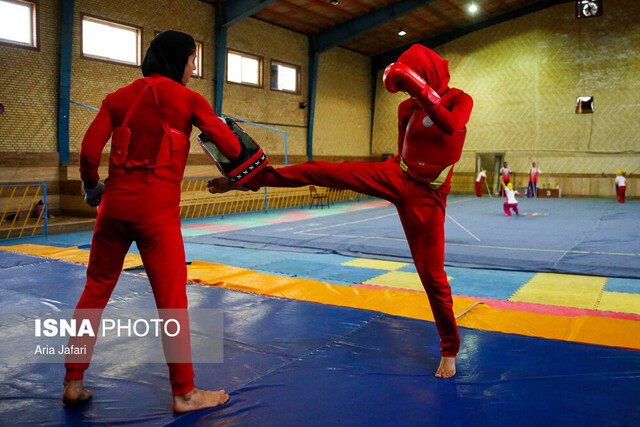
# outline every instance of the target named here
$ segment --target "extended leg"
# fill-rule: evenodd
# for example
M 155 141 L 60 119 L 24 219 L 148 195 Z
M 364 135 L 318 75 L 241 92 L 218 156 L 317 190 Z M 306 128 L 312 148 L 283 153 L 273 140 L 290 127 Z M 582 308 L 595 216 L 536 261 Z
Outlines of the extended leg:
M 396 159 L 392 158 L 385 162 L 352 162 L 334 163 L 318 161 L 311 161 L 297 165 L 280 168 L 266 168 L 244 185 L 249 188 L 255 190 L 263 186 L 286 187 L 298 187 L 308 185 L 316 185 L 333 188 L 350 190 L 380 198 L 394 202 L 398 200 L 398 190 L 390 183 L 406 179 Z

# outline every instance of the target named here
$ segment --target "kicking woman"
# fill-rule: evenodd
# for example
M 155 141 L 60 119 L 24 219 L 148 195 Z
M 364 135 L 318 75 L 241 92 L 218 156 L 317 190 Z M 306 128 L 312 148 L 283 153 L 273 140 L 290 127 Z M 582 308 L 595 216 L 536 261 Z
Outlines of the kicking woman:
M 461 90 L 449 87 L 448 62 L 423 45 L 414 45 L 399 57 L 397 62 L 388 66 L 384 74 L 384 86 L 391 92 L 406 91 L 411 96 L 398 106 L 398 154 L 385 162 L 352 162 L 334 163 L 314 161 L 276 169 L 268 167 L 242 185 L 254 191 L 264 186 L 293 187 L 316 185 L 351 190 L 388 200 L 396 206 L 408 241 L 414 262 L 428 297 L 440 336 L 442 359 L 434 376 L 448 378 L 455 374 L 455 358 L 459 350 L 460 340 L 453 310 L 451 291 L 444 268 L 444 226 L 446 199 L 449 192 L 453 166 L 460 158 L 466 134 L 466 127 L 473 105 L 472 98 Z M 215 193 L 238 189 L 222 177 L 209 182 L 209 191 Z

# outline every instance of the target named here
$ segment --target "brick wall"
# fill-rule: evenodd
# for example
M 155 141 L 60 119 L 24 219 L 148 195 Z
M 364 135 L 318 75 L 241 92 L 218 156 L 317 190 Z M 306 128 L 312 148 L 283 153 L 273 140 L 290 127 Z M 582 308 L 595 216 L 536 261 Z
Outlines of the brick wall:
M 340 48 L 335 48 L 323 53 L 319 57 L 317 96 L 314 125 L 313 155 L 354 156 L 366 156 L 370 154 L 371 127 L 371 61 L 369 57 Z
M 142 58 L 156 32 L 172 29 L 189 33 L 198 41 L 203 43 L 203 78 L 192 78 L 188 84 L 189 88 L 202 94 L 209 102 L 213 104 L 213 52 L 214 10 L 212 6 L 197 0 L 185 0 L 179 1 L 167 0 L 139 1 L 117 0 L 75 0 L 74 38 L 72 72 L 71 99 L 82 104 L 98 108 L 106 95 L 142 76 L 140 68 L 81 57 L 81 29 L 83 13 L 109 20 L 142 27 Z M 72 104 L 70 118 L 70 151 L 75 152 L 79 151 L 81 142 L 86 130 L 95 116 L 95 112 Z M 195 130 L 191 139 L 193 149 L 197 144 Z
M 31 50 L 4 44 L 0 45 L 0 102 L 5 106 L 5 112 L 0 117 L 0 152 L 28 151 L 33 152 L 55 152 L 57 148 L 57 127 L 59 72 L 58 50 L 60 27 L 59 11 L 60 5 L 58 0 L 38 1 L 39 13 L 39 50 Z
M 279 129 L 287 132 L 288 153 L 292 155 L 306 155 L 307 125 L 307 117 L 308 109 L 300 109 L 299 104 L 308 100 L 308 41 L 306 36 L 250 18 L 239 22 L 228 29 L 227 45 L 229 49 L 263 57 L 263 78 L 264 84 L 261 88 L 225 83 L 222 113 Z M 299 94 L 286 93 L 270 90 L 270 65 L 272 60 L 274 60 L 301 67 L 301 90 Z M 259 142 L 268 155 L 284 154 L 284 145 L 282 137 L 279 133 L 248 126 L 247 131 Z
M 603 18 L 575 21 L 572 4 L 564 4 L 488 28 L 439 47 L 438 52 L 451 61 L 452 86 L 463 88 L 474 97 L 475 105 L 465 149 L 455 171 L 473 174 L 477 152 L 504 152 L 512 168 L 524 177 L 531 161 L 536 159 L 544 174 L 584 195 L 607 195 L 606 184 L 583 184 L 584 175 L 598 180 L 601 173 L 626 168 L 632 175 L 640 167 L 638 153 L 640 72 L 634 52 L 640 50 L 639 3 L 632 0 L 620 0 L 609 4 Z M 53 189 L 57 174 L 57 113 L 59 76 L 60 0 L 40 0 L 39 5 L 39 51 L 0 45 L 0 100 L 7 110 L 0 118 L 0 152 L 8 153 L 0 159 L 2 182 L 48 182 Z M 259 89 L 229 84 L 225 85 L 223 113 L 273 126 L 288 132 L 288 153 L 298 161 L 306 156 L 307 110 L 298 105 L 308 100 L 308 37 L 250 18 L 230 27 L 227 47 L 265 57 L 265 87 Z M 204 45 L 203 78 L 193 79 L 188 85 L 213 103 L 214 7 L 199 0 L 152 0 L 129 1 L 76 0 L 71 99 L 98 108 L 105 95 L 141 76 L 140 69 L 80 57 L 80 15 L 85 13 L 143 27 L 143 52 L 157 31 L 173 29 L 188 32 Z M 336 48 L 320 55 L 313 154 L 318 158 L 334 160 L 369 156 L 370 108 L 370 59 L 342 48 Z M 385 92 L 378 74 L 372 152 L 374 157 L 397 151 L 396 107 L 404 95 Z M 297 94 L 281 93 L 269 90 L 269 66 L 272 59 L 301 66 L 301 92 Z M 70 148 L 73 160 L 95 112 L 71 105 Z M 282 161 L 284 146 L 281 134 L 254 129 L 249 130 L 275 160 Z M 214 169 L 196 146 L 194 129 L 188 176 L 215 175 Z M 596 114 L 574 115 L 575 97 L 584 95 L 595 96 Z M 71 164 L 64 177 L 77 178 L 77 165 Z M 20 152 L 47 153 L 21 158 Z
M 462 88 L 475 99 L 462 158 L 454 170 L 458 172 L 476 172 L 476 153 L 504 153 L 512 169 L 525 179 L 532 161 L 536 161 L 544 173 L 540 178 L 571 189 L 568 194 L 591 196 L 610 196 L 607 184 L 599 185 L 601 172 L 612 174 L 621 167 L 636 172 L 640 167 L 640 123 L 637 119 L 640 115 L 640 70 L 636 54 L 640 49 L 640 3 L 633 0 L 608 2 L 603 18 L 575 20 L 573 3 L 562 4 L 476 32 L 436 48 L 439 54 L 450 61 L 451 86 Z M 397 104 L 405 98 L 401 95 L 387 93 L 379 82 L 377 94 L 373 143 L 374 153 L 395 152 L 397 143 L 396 116 Z M 574 114 L 577 96 L 595 96 L 595 114 Z

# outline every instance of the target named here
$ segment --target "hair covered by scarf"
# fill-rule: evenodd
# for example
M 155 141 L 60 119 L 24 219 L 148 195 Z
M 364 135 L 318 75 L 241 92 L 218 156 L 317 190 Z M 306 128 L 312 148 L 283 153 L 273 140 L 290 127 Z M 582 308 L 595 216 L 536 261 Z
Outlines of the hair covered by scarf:
M 414 44 L 398 58 L 398 62 L 407 65 L 413 69 L 424 78 L 427 82 L 438 94 L 442 95 L 448 88 L 450 77 L 447 60 L 443 60 L 439 55 L 430 49 L 420 44 Z
M 192 36 L 182 32 L 170 30 L 158 34 L 152 41 L 145 55 L 141 68 L 144 76 L 148 76 L 153 73 L 157 73 L 182 84 L 182 78 L 190 55 L 196 51 L 196 45 Z

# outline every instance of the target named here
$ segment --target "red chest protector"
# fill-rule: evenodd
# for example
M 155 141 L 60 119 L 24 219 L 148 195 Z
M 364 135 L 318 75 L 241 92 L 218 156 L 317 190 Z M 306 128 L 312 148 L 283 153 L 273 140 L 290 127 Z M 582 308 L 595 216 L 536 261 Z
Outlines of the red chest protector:
M 170 127 L 162 117 L 155 88 L 146 81 L 142 80 L 145 84 L 128 110 L 121 125 L 114 128 L 112 136 L 110 158 L 109 156 L 110 174 L 121 175 L 129 168 L 142 168 L 153 169 L 153 173 L 159 178 L 167 181 L 178 182 L 182 180 L 190 145 L 188 137 L 181 131 Z M 138 148 L 138 145 L 130 146 L 131 130 L 128 126 L 130 120 L 137 107 L 148 89 L 151 89 L 155 102 L 158 107 L 159 116 L 163 130 L 163 137 L 157 149 L 153 150 Z

